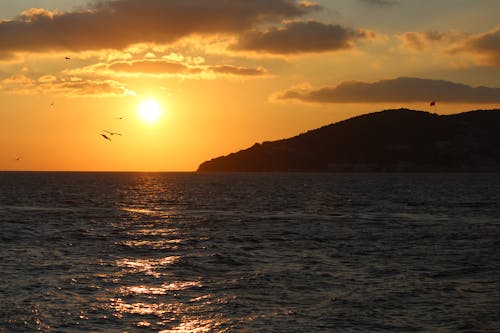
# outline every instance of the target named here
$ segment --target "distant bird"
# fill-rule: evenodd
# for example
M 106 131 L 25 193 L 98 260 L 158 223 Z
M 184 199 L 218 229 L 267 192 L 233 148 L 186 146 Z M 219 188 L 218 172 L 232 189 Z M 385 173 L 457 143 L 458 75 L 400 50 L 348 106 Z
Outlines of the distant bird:
M 125 118 L 123 117 L 118 117 L 115 119 L 119 120 L 123 120 Z
M 67 57 L 66 55 L 65 60 L 70 60 L 71 59 L 68 55 Z
M 21 160 L 21 157 L 18 157 L 14 160 L 17 162 Z
M 430 104 L 430 106 L 435 106 L 436 104 L 436 102 L 435 101 L 431 101 Z
M 111 138 L 104 134 L 100 134 L 103 138 L 111 142 L 112 141 Z
M 122 135 L 121 133 L 113 132 L 105 130 L 102 131 L 105 132 L 109 134 L 110 136 L 117 135 L 122 136 Z

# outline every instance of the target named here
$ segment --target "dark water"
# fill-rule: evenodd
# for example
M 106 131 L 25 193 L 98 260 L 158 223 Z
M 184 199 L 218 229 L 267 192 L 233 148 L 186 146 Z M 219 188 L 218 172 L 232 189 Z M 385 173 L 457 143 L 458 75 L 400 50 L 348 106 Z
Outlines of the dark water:
M 175 174 L 77 173 L 0 173 L 0 332 L 381 332 L 500 332 L 500 174 L 362 174 L 346 175 L 324 174 Z

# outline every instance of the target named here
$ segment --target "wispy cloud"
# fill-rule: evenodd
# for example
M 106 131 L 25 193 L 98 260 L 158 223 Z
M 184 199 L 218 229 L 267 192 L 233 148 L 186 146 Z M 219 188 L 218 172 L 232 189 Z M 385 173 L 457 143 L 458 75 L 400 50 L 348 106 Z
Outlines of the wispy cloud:
M 462 44 L 455 47 L 450 50 L 451 54 L 462 52 L 466 52 L 475 55 L 478 59 L 480 64 L 488 66 L 500 67 L 500 26 L 498 26 L 493 30 L 486 33 L 475 35 L 465 40 Z
M 21 60 L 21 58 L 14 53 L 8 52 L 0 52 L 0 62 L 4 63 L 13 62 L 20 62 Z
M 74 75 L 79 76 L 89 76 L 93 77 L 98 76 L 114 76 L 118 77 L 123 76 L 142 76 L 146 75 L 158 77 L 167 76 L 176 76 L 184 78 L 212 78 L 215 76 L 252 77 L 260 77 L 268 75 L 268 71 L 261 67 L 252 68 L 248 67 L 229 65 L 225 64 L 221 65 L 207 65 L 202 63 L 202 60 L 192 61 L 184 61 L 187 59 L 181 56 L 176 61 L 173 56 L 166 59 L 125 60 L 108 63 L 100 63 L 80 68 L 76 68 L 64 71 L 65 75 L 70 76 Z
M 500 25 L 487 33 L 471 34 L 457 31 L 439 32 L 441 31 L 421 32 L 407 32 L 398 36 L 406 49 L 415 52 L 421 52 L 430 49 L 436 51 L 445 56 L 455 56 L 459 54 L 464 54 L 473 55 L 466 62 L 481 66 L 500 67 Z
M 500 103 L 500 88 L 478 87 L 472 87 L 467 85 L 441 80 L 401 77 L 402 78 L 383 80 L 370 83 L 366 82 L 352 81 L 344 82 L 336 86 L 330 86 L 318 88 L 314 88 L 309 86 L 303 86 L 293 87 L 285 91 L 277 93 L 272 98 L 276 100 L 296 100 L 304 102 L 317 103 L 359 103 L 370 102 L 374 103 L 383 102 L 422 102 L 434 100 L 451 103 Z
M 361 2 L 372 5 L 381 6 L 391 6 L 396 4 L 399 2 L 396 0 L 360 0 Z
M 0 87 L 2 91 L 13 94 L 32 95 L 40 94 L 63 95 L 67 97 L 120 97 L 130 95 L 135 95 L 135 93 L 119 82 L 112 80 L 98 80 L 82 79 L 73 77 L 60 79 L 54 76 L 47 75 L 34 79 L 24 75 L 15 75 L 0 81 Z
M 269 73 L 265 68 L 261 67 L 253 68 L 244 67 L 240 66 L 226 65 L 218 65 L 214 66 L 208 66 L 208 70 L 218 74 L 226 75 L 230 75 L 242 77 L 250 77 L 265 76 Z
M 451 44 L 462 40 L 468 37 L 468 34 L 463 33 L 456 31 L 441 32 L 439 31 L 429 31 L 427 32 L 406 32 L 399 36 L 405 48 L 414 51 L 422 51 L 429 48 L 437 46 L 447 46 Z
M 96 2 L 85 10 L 67 12 L 49 11 L 42 9 L 31 9 L 12 20 L 0 22 L 0 54 L 19 52 L 78 51 L 110 49 L 122 50 L 135 43 L 153 43 L 164 44 L 174 42 L 184 37 L 194 35 L 236 33 L 250 29 L 261 23 L 278 22 L 284 19 L 297 18 L 319 9 L 319 5 L 309 2 L 298 2 L 290 0 L 209 0 L 174 0 L 170 1 L 156 0 L 117 0 Z
M 249 31 L 241 35 L 237 43 L 231 46 L 231 49 L 241 51 L 252 51 L 261 53 L 278 54 L 290 54 L 313 53 L 342 50 L 352 48 L 356 40 L 369 38 L 374 36 L 373 33 L 344 27 L 339 25 L 325 24 L 313 21 L 303 22 L 294 21 L 285 24 L 285 26 L 280 28 L 272 28 L 266 31 Z
M 199 73 L 199 69 L 195 67 L 191 67 L 182 63 L 163 60 L 141 60 L 137 61 L 127 61 L 115 62 L 108 65 L 102 65 L 112 73 L 141 74 L 159 75 L 170 74 L 194 74 Z

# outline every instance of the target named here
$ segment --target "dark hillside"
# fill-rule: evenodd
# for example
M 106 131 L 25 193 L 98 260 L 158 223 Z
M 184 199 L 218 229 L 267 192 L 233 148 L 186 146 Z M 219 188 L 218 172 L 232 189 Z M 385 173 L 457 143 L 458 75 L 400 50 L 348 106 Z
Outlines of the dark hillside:
M 198 171 L 475 171 L 500 170 L 500 110 L 481 110 L 452 115 L 437 115 L 426 112 L 404 109 L 384 111 L 363 115 L 333 124 L 287 139 L 259 144 L 224 157 L 219 157 L 201 164 Z

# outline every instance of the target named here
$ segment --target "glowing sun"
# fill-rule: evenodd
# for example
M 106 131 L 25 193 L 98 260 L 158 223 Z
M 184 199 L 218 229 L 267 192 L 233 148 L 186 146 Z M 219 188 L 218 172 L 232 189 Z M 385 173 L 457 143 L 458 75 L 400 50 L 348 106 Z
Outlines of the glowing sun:
M 140 104 L 138 109 L 139 115 L 143 121 L 150 123 L 156 122 L 161 116 L 162 114 L 162 110 L 161 106 L 156 100 L 152 99 L 147 99 L 143 101 Z

